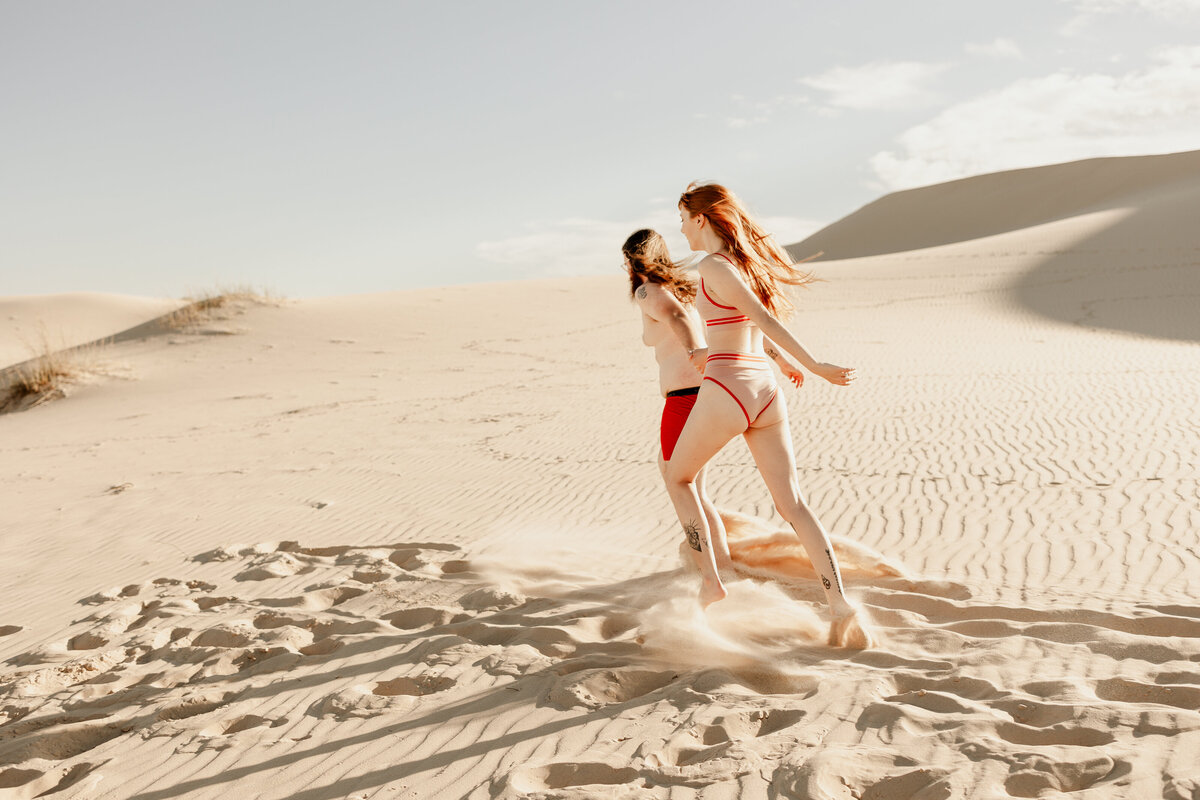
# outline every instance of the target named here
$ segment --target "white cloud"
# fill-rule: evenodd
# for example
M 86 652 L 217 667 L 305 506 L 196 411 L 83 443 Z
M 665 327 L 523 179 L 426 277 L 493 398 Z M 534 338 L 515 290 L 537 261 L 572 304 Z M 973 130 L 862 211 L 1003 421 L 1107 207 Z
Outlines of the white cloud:
M 1200 13 L 1200 0 L 1060 0 L 1073 7 L 1076 13 L 1061 29 L 1062 35 L 1073 36 L 1080 34 L 1092 23 L 1101 18 L 1127 12 L 1144 14 L 1170 20 L 1191 14 Z
M 856 67 L 836 67 L 820 74 L 799 79 L 802 84 L 827 93 L 829 106 L 859 110 L 884 110 L 924 105 L 934 101 L 936 97 L 928 87 L 930 81 L 946 69 L 948 65 L 908 61 L 904 62 L 874 62 Z
M 731 117 L 726 119 L 727 126 L 733 128 L 740 128 L 763 124 L 769 121 L 769 117 L 765 115 L 750 118 L 742 117 Z
M 1000 170 L 1104 156 L 1173 152 L 1200 148 L 1200 47 L 1166 49 L 1158 53 L 1150 67 L 1123 75 L 1055 73 L 1044 77 L 1018 81 L 1003 89 L 948 108 L 929 121 L 900 135 L 897 150 L 878 153 L 869 160 L 884 189 L 895 190 Z
M 1190 12 L 1200 11 L 1200 0 L 1063 0 L 1075 9 L 1078 13 L 1097 16 L 1125 11 L 1138 11 L 1164 17 L 1171 17 Z
M 679 230 L 678 212 L 673 204 L 655 208 L 641 218 L 618 222 L 580 218 L 538 222 L 527 225 L 528 232 L 517 236 L 476 244 L 475 255 L 486 261 L 521 268 L 526 277 L 567 276 L 610 273 L 620 269 L 622 259 L 620 249 L 626 238 L 639 228 L 653 228 L 663 235 L 674 259 L 683 260 L 690 252 Z M 784 245 L 801 240 L 824 225 L 818 221 L 789 217 L 764 217 L 758 221 Z
M 1000 37 L 988 43 L 967 43 L 963 48 L 970 55 L 994 58 L 1004 58 L 1019 59 L 1023 58 L 1023 53 L 1018 45 L 1010 39 Z
M 628 235 L 641 228 L 652 228 L 664 235 L 674 259 L 681 259 L 689 252 L 685 240 L 679 232 L 678 212 L 673 204 L 662 204 L 639 218 L 622 221 L 615 221 L 578 218 L 533 222 L 526 225 L 527 233 L 499 240 L 482 242 L 475 246 L 475 254 L 485 261 L 519 267 L 527 277 L 599 274 L 619 271 L 622 261 L 620 249 Z
M 733 128 L 741 128 L 769 123 L 778 112 L 808 104 L 810 100 L 803 95 L 782 94 L 766 99 L 753 100 L 741 94 L 733 94 L 730 99 L 738 109 L 725 118 L 726 126 Z

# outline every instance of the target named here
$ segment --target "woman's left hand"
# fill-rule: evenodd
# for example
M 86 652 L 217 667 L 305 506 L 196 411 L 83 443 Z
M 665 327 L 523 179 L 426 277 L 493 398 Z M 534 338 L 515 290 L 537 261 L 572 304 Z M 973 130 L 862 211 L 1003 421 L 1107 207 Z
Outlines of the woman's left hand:
M 847 368 L 827 363 L 818 363 L 813 370 L 815 374 L 836 385 L 847 386 L 855 379 L 856 375 L 854 368 Z

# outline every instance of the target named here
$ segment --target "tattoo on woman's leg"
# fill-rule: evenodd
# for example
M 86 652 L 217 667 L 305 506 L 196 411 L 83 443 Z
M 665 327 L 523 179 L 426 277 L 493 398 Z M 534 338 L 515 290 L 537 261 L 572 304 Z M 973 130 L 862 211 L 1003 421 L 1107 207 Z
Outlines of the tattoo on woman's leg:
M 689 522 L 684 525 L 685 532 L 687 537 L 688 543 L 691 548 L 701 553 L 702 551 L 700 532 L 695 522 Z
M 837 568 L 830 550 L 827 548 L 825 552 L 827 556 L 832 573 L 838 584 L 838 589 L 839 593 L 845 594 L 841 582 Z M 829 587 L 829 582 L 825 580 L 825 585 L 828 590 Z

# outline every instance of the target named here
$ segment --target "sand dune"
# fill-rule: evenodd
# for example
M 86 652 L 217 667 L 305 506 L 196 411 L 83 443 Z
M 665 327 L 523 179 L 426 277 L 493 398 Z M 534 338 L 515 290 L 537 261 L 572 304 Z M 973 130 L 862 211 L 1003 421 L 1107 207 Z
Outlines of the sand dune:
M 849 390 L 811 382 L 787 396 L 802 489 L 833 534 L 849 587 L 874 622 L 880 645 L 861 653 L 825 647 L 826 613 L 803 554 L 782 531 L 743 444 L 730 445 L 714 462 L 711 484 L 729 520 L 738 573 L 728 599 L 701 613 L 655 462 L 656 373 L 619 275 L 247 305 L 205 331 L 146 329 L 110 347 L 134 379 L 98 381 L 57 402 L 0 418 L 0 796 L 141 800 L 173 798 L 819 798 L 1190 798 L 1200 797 L 1200 565 L 1195 548 L 1200 513 L 1197 344 L 1187 336 L 1151 334 L 1176 297 L 1154 281 L 1108 325 L 1103 308 L 1055 287 L 1053 269 L 1093 270 L 1096 285 L 1117 287 L 1132 250 L 1189 247 L 1191 228 L 1166 223 L 1179 208 L 1153 180 L 1127 209 L 1077 188 L 1076 214 L 905 251 L 816 265 L 827 281 L 799 294 L 793 329 L 821 356 L 857 366 L 861 379 Z M 1015 293 L 1036 278 L 1056 312 L 1032 308 Z M 1091 241 L 1091 258 L 1047 262 L 1046 252 L 1071 252 Z
M 0 297 L 0 368 L 23 361 L 39 353 L 44 341 L 54 349 L 68 348 L 108 337 L 160 316 L 183 305 L 178 299 L 148 298 L 90 292 L 55 295 L 41 295 L 17 297 Z
M 1158 156 L 1094 159 L 1059 165 L 997 173 L 886 195 L 789 248 L 797 258 L 822 250 L 826 260 L 908 252 L 908 258 L 961 262 L 983 258 L 1025 265 L 1010 281 L 1013 300 L 1038 313 L 1062 322 L 1187 341 L 1200 341 L 1200 227 L 1196 223 L 1200 197 L 1200 151 Z
M 923 249 L 1002 234 L 1099 211 L 1148 207 L 1175 193 L 1190 197 L 1200 184 L 1200 151 L 1164 155 L 1091 159 L 1049 166 L 1003 171 L 885 195 L 788 248 L 797 258 L 822 250 L 824 260 L 837 260 Z

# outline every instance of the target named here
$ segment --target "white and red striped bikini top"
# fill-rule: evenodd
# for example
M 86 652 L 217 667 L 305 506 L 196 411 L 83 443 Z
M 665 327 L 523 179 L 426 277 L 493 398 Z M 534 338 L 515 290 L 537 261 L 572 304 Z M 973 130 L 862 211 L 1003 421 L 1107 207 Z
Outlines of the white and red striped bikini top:
M 736 307 L 722 304 L 715 301 L 707 291 L 702 277 L 699 286 L 699 292 L 696 298 L 695 306 L 699 315 L 707 327 L 746 326 L 754 325 L 747 316 L 739 313 Z M 716 254 L 720 257 L 724 258 L 733 266 L 733 261 L 723 254 Z

